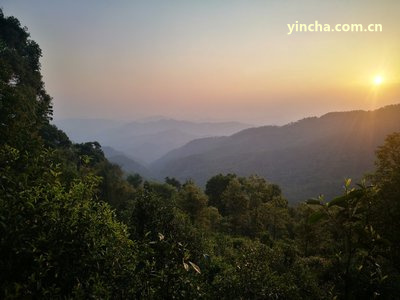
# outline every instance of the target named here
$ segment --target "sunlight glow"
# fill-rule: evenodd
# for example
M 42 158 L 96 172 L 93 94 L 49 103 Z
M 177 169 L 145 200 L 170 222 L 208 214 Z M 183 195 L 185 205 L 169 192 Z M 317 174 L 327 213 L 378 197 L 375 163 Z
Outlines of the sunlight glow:
M 379 75 L 375 76 L 373 81 L 375 85 L 381 85 L 383 82 L 383 77 Z

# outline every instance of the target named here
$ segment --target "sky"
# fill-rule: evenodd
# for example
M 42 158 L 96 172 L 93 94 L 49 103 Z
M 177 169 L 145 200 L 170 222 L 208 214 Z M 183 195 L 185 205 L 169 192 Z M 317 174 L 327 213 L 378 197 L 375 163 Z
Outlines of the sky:
M 53 97 L 54 119 L 79 118 L 102 118 L 120 120 L 131 120 L 158 115 L 180 119 L 200 121 L 238 121 L 254 124 L 282 124 L 309 116 L 320 115 L 327 112 L 360 109 L 370 109 L 400 102 L 400 0 L 287 1 L 256 0 L 252 1 L 221 0 L 181 1 L 173 0 L 114 1 L 104 0 L 0 0 L 5 15 L 17 17 L 24 26 L 28 27 L 31 36 L 42 48 L 42 72 L 47 92 Z M 321 24 L 382 24 L 382 32 L 295 32 L 289 35 L 288 25 L 296 22 L 308 24 L 317 21 Z M 373 84 L 377 75 L 383 79 L 380 85 Z

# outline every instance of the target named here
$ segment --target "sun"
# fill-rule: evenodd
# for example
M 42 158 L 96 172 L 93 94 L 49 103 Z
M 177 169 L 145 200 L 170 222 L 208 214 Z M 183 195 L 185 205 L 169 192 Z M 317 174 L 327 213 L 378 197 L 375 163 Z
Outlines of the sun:
M 373 83 L 376 85 L 381 85 L 383 82 L 383 77 L 380 75 L 376 75 L 373 80 Z

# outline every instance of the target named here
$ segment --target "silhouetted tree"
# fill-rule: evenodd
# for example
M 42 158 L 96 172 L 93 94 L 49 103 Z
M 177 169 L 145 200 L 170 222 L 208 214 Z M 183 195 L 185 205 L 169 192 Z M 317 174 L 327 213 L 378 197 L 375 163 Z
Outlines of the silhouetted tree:
M 129 174 L 127 178 L 127 180 L 133 187 L 137 188 L 141 186 L 143 182 L 143 179 L 141 175 L 137 173 L 133 174 Z
M 173 186 L 179 190 L 180 190 L 180 189 L 182 185 L 177 179 L 173 177 L 171 179 L 170 177 L 166 177 L 165 179 L 165 183 L 166 183 Z

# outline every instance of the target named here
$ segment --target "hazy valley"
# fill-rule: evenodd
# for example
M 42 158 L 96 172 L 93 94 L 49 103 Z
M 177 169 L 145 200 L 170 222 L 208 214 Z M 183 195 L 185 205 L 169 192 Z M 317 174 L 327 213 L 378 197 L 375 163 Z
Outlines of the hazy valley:
M 292 202 L 297 202 L 323 194 L 329 199 L 335 196 L 343 184 L 345 178 L 360 180 L 364 174 L 373 170 L 373 158 L 378 147 L 388 134 L 400 130 L 400 104 L 388 106 L 374 111 L 357 111 L 328 113 L 320 117 L 310 117 L 282 126 L 268 126 L 245 128 L 251 126 L 235 122 L 219 123 L 198 123 L 163 119 L 157 121 L 122 124 L 115 121 L 95 120 L 68 120 L 56 123 L 76 141 L 97 140 L 102 144 L 106 157 L 111 161 L 121 166 L 126 173 L 138 173 L 146 178 L 163 181 L 165 177 L 175 177 L 181 181 L 192 179 L 202 187 L 210 177 L 220 173 L 234 173 L 242 176 L 259 175 L 280 186 L 285 196 Z

